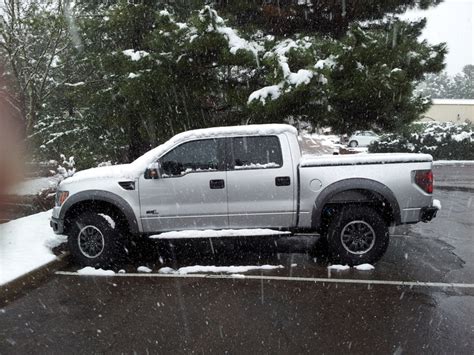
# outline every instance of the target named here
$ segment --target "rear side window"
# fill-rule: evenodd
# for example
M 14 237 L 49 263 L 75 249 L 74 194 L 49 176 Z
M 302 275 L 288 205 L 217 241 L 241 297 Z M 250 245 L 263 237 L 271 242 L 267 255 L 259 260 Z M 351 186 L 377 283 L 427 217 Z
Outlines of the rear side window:
M 232 138 L 231 168 L 237 170 L 244 169 L 280 168 L 283 164 L 281 148 L 279 138 L 275 136 L 259 136 L 257 137 L 240 137 Z
M 215 171 L 219 169 L 219 161 L 218 139 L 205 139 L 183 143 L 165 155 L 160 159 L 162 170 L 164 177 L 175 176 L 180 176 L 189 173 L 194 172 Z

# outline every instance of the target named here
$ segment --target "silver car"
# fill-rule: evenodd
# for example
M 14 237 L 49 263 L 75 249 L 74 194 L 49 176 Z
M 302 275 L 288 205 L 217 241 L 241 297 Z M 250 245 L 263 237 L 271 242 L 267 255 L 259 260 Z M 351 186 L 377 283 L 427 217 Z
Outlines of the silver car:
M 375 141 L 378 141 L 380 138 L 377 134 L 372 131 L 357 131 L 352 135 L 350 136 L 348 146 L 355 148 L 356 147 L 365 147 L 369 145 Z

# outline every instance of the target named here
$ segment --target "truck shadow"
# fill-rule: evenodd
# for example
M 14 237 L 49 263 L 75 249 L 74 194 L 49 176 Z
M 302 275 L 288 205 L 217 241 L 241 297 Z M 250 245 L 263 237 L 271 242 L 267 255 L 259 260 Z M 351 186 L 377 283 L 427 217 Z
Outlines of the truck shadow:
M 319 236 L 290 236 L 288 237 L 263 237 L 253 238 L 245 237 L 193 239 L 171 240 L 142 240 L 132 249 L 128 262 L 133 266 L 146 265 L 155 269 L 161 266 L 169 266 L 175 269 L 180 267 L 196 265 L 214 265 L 219 266 L 242 265 L 279 265 L 288 259 L 288 254 L 298 254 L 312 259 L 319 264 L 327 264 L 327 251 Z

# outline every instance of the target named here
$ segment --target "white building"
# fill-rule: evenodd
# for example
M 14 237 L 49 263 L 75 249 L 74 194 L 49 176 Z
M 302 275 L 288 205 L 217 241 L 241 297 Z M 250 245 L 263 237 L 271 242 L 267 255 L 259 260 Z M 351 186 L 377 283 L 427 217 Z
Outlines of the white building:
M 428 111 L 421 116 L 422 121 L 453 122 L 456 123 L 469 122 L 474 123 L 474 100 L 456 99 L 432 99 L 433 104 Z

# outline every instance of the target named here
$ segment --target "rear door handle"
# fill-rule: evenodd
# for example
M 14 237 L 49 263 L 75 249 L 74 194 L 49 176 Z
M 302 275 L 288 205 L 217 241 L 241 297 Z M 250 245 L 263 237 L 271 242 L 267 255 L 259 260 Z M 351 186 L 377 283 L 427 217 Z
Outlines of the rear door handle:
M 218 179 L 216 180 L 210 180 L 210 189 L 223 189 L 225 187 L 225 183 L 223 179 Z
M 291 180 L 289 176 L 282 176 L 280 177 L 276 177 L 275 180 L 275 185 L 278 186 L 289 186 L 291 184 Z

